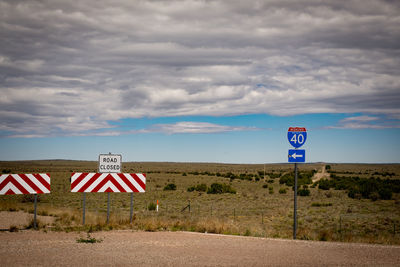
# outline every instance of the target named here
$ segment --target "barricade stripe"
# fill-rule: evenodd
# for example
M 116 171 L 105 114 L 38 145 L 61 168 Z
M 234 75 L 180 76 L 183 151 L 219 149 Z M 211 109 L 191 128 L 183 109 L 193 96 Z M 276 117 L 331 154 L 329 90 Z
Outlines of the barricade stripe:
M 25 187 L 18 182 L 12 175 L 8 175 L 6 179 L 4 180 L 2 184 L 0 184 L 0 188 L 7 187 L 7 184 L 12 184 L 23 194 L 27 194 L 31 193 L 29 191 L 25 189 Z
M 146 174 L 142 173 L 136 173 L 135 175 L 141 180 L 144 185 L 146 184 Z
M 71 177 L 71 189 L 77 190 L 78 191 L 80 187 L 86 183 L 86 181 L 82 183 L 80 182 L 86 178 L 87 180 L 91 178 L 86 176 L 88 176 L 88 173 L 73 173 Z M 80 186 L 77 185 L 81 184 L 80 185 Z
M 3 186 L 1 191 L 0 189 L 0 195 L 4 195 L 8 194 L 9 190 L 10 192 L 11 190 L 12 194 L 24 194 L 11 182 L 9 182 L 4 188 Z
M 114 173 L 110 174 L 113 178 L 123 189 L 121 192 L 131 192 L 131 189 L 130 188 L 123 179 L 121 179 L 120 175 L 117 173 Z
M 46 182 L 41 176 L 40 174 L 27 174 L 27 177 L 31 179 L 31 180 L 38 188 L 43 193 L 49 193 L 50 191 L 50 185 L 49 185 L 46 186 L 47 183 Z M 48 189 L 47 187 L 48 186 Z
M 137 192 L 144 192 L 144 188 L 139 184 L 137 182 L 135 178 L 135 174 L 132 174 L 128 176 L 128 178 L 130 181 L 134 186 L 136 190 L 134 191 Z
M 140 176 L 136 174 L 133 174 L 133 177 L 134 179 L 144 191 L 145 189 L 145 183 L 143 181 L 143 175 L 140 175 Z M 145 179 L 144 180 L 145 182 Z
M 4 174 L 0 176 L 0 184 L 2 184 L 5 179 L 10 175 L 8 174 Z
M 71 178 L 71 192 L 137 192 L 145 192 L 145 184 L 146 178 L 144 174 L 115 173 L 72 173 Z
M 25 174 L 13 174 L 12 177 L 22 186 L 28 191 L 28 194 L 33 194 L 38 192 L 36 185 L 31 181 L 30 180 Z
M 101 188 L 106 184 L 108 180 L 107 178 L 108 174 L 104 174 L 106 175 L 103 177 L 104 178 L 100 180 L 99 178 L 98 181 L 99 179 L 99 183 L 97 183 L 96 187 L 95 187 L 91 190 L 90 191 L 98 192 L 100 189 Z
M 76 188 L 78 192 L 85 192 L 87 187 L 91 186 L 97 179 L 100 175 L 101 174 L 95 173 L 83 173 L 84 177 L 79 183 Z
M 119 176 L 121 180 L 123 180 L 125 184 L 129 187 L 129 190 L 126 190 L 126 192 L 138 192 L 134 185 L 128 180 L 129 179 L 125 176 L 130 176 L 130 174 L 118 173 L 117 175 Z
M 97 192 L 93 189 L 97 187 L 99 183 L 100 183 L 107 177 L 107 173 L 95 173 L 95 174 L 92 178 L 90 182 L 90 186 L 85 186 L 81 192 Z
M 118 188 L 117 188 L 116 184 L 112 183 L 113 182 L 109 179 L 103 179 L 105 180 L 109 180 L 96 192 L 108 192 L 110 191 L 106 189 L 110 189 L 112 193 L 113 192 L 119 192 Z
M 111 174 L 108 174 L 107 176 L 107 180 L 114 184 L 117 189 L 118 190 L 113 192 L 126 192 L 125 190 Z
M 6 175 L 1 175 L 0 180 L 0 194 L 35 194 L 50 193 L 50 174 L 8 174 Z

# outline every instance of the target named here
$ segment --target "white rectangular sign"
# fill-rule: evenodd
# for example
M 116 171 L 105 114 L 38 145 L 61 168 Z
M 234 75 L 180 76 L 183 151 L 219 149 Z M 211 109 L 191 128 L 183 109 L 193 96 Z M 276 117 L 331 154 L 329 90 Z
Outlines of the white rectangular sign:
M 122 168 L 121 164 L 122 160 L 122 156 L 121 155 L 111 154 L 100 154 L 99 157 L 99 172 L 102 173 L 121 173 Z

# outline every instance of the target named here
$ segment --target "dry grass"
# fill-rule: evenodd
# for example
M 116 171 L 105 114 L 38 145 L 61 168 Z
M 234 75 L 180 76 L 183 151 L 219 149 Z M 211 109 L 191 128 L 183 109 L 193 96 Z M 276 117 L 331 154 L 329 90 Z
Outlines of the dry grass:
M 164 163 L 123 163 L 123 172 L 147 172 L 146 194 L 134 194 L 134 223 L 129 224 L 130 194 L 122 193 L 111 193 L 111 210 L 110 223 L 106 225 L 107 194 L 95 193 L 86 193 L 86 225 L 82 227 L 82 193 L 71 193 L 69 179 L 72 172 L 97 172 L 97 162 L 67 161 L 27 161 L 25 162 L 0 162 L 0 170 L 9 170 L 13 173 L 31 173 L 46 172 L 51 174 L 51 194 L 40 195 L 37 214 L 55 216 L 56 220 L 52 226 L 54 230 L 70 231 L 74 230 L 83 231 L 93 230 L 132 229 L 149 231 L 176 230 L 269 237 L 292 238 L 293 210 L 293 190 L 279 183 L 279 178 L 273 179 L 267 174 L 282 174 L 293 171 L 292 164 L 269 164 L 265 166 L 267 175 L 265 180 L 253 181 L 236 179 L 232 181 L 226 178 L 205 174 L 205 172 L 212 173 L 254 174 L 264 170 L 264 165 Z M 310 187 L 311 197 L 298 197 L 298 237 L 302 239 L 353 242 L 381 243 L 386 244 L 400 244 L 400 196 L 395 194 L 393 200 L 381 200 L 377 201 L 350 199 L 344 191 L 325 191 Z M 379 165 L 357 164 L 330 164 L 333 171 L 338 175 L 369 177 L 376 172 L 381 173 L 388 172 L 397 174 L 391 179 L 398 179 L 400 175 L 400 164 Z M 213 195 L 202 192 L 187 192 L 187 188 L 203 183 L 209 186 L 214 182 L 230 184 L 238 194 Z M 33 203 L 23 201 L 22 195 L 1 196 L 0 210 L 24 210 L 32 213 Z M 319 170 L 323 164 L 302 164 L 299 171 Z M 148 203 L 155 203 L 159 200 L 159 212 L 147 211 Z M 171 183 L 177 184 L 177 191 L 163 191 L 164 186 Z M 181 210 L 191 201 L 191 212 Z M 287 193 L 283 194 L 278 193 L 281 188 L 286 188 Z M 267 183 L 273 192 L 262 186 Z M 199 175 L 188 174 L 192 172 L 204 173 Z M 329 202 L 333 205 L 323 205 Z M 397 233 L 393 234 L 396 226 Z

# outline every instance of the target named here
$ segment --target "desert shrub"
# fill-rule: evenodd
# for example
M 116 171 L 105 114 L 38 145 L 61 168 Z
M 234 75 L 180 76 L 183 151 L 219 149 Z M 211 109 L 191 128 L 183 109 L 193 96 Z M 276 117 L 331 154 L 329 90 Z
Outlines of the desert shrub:
M 206 192 L 207 190 L 207 185 L 205 184 L 200 184 L 196 186 L 196 191 L 202 192 Z
M 274 183 L 274 180 L 273 179 L 269 179 L 268 182 L 269 183 Z
M 195 191 L 196 187 L 194 186 L 192 186 L 188 188 L 187 189 L 188 192 L 192 192 Z
M 206 192 L 207 190 L 207 185 L 205 184 L 200 184 L 196 186 L 192 186 L 187 189 L 188 192 L 198 191 L 201 192 Z
M 262 188 L 268 188 L 269 187 L 268 184 L 263 184 Z
M 325 169 L 329 172 L 331 170 L 331 166 L 329 165 L 325 165 Z
M 166 185 L 163 190 L 165 191 L 172 190 L 176 190 L 176 185 L 173 183 L 169 183 L 171 184 Z
M 269 187 L 269 194 L 273 194 L 274 192 L 274 188 L 273 187 Z
M 298 175 L 298 185 L 312 184 L 312 177 L 314 172 L 312 171 L 308 171 L 310 172 L 299 172 Z M 285 184 L 288 186 L 294 186 L 294 173 L 290 173 L 282 176 L 281 177 L 279 181 L 280 184 Z
M 304 185 L 303 186 L 299 191 L 298 189 L 297 193 L 298 195 L 303 196 L 309 196 L 310 194 L 310 189 L 309 191 L 308 186 Z
M 207 194 L 220 194 L 227 193 L 236 194 L 236 190 L 231 187 L 231 186 L 227 184 L 213 183 L 207 191 Z
M 181 175 L 183 176 L 187 176 L 187 174 L 185 172 Z
M 280 188 L 279 190 L 279 194 L 286 194 L 287 192 L 286 188 Z
M 157 210 L 156 209 L 156 204 L 154 203 L 150 203 L 148 206 L 148 210 L 151 211 Z
M 318 188 L 324 190 L 329 190 L 331 187 L 330 181 L 326 179 L 322 179 L 319 181 L 319 185 Z
M 379 196 L 380 195 L 376 192 L 372 192 L 369 196 L 369 198 L 373 201 L 374 201 L 378 200 Z
M 313 207 L 326 207 L 334 205 L 331 203 L 323 203 L 315 202 L 310 205 Z
M 380 198 L 384 200 L 390 200 L 392 197 L 392 192 L 390 188 L 386 187 L 382 188 L 378 191 L 378 193 Z

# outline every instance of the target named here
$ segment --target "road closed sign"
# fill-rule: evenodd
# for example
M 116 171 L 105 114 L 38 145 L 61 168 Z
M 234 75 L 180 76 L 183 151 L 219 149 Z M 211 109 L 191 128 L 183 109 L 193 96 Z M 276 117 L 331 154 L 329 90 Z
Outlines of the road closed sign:
M 121 155 L 113 154 L 100 154 L 99 157 L 99 172 L 102 173 L 120 173 L 122 168 L 121 164 L 122 160 L 122 156 Z

